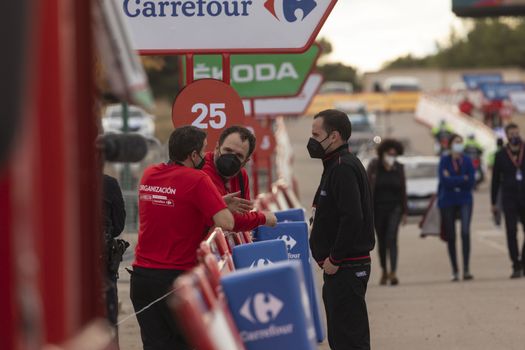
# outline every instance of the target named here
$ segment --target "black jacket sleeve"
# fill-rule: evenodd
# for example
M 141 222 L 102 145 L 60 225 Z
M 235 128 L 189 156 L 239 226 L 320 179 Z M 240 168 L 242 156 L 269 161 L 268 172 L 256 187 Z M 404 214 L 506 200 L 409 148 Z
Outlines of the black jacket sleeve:
M 402 185 L 402 196 L 403 196 L 402 200 L 403 210 L 403 214 L 406 215 L 408 214 L 408 199 L 407 190 L 406 177 L 405 173 L 404 166 L 403 164 L 398 164 L 399 169 L 401 177 Z
M 108 175 L 104 175 L 104 186 L 103 190 L 104 206 L 104 218 L 111 226 L 111 233 L 114 238 L 121 234 L 124 229 L 126 215 L 123 197 L 120 187 L 116 179 Z
M 340 219 L 335 242 L 331 250 L 330 259 L 332 263 L 339 265 L 343 259 L 349 255 L 354 243 L 353 233 L 362 231 L 364 223 L 364 219 L 361 196 L 357 177 L 351 166 L 344 164 L 340 164 L 334 171 L 332 177 L 332 194 L 335 199 L 337 209 Z
M 495 161 L 493 167 L 492 173 L 491 194 L 491 205 L 495 205 L 497 201 L 497 197 L 501 183 L 502 159 L 502 154 L 501 152 L 497 152 L 495 156 Z

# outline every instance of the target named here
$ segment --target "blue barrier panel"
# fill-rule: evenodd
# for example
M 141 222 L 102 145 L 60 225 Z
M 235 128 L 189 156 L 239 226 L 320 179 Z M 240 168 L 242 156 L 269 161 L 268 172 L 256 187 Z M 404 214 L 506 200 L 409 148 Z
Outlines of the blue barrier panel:
M 307 350 L 316 350 L 315 339 L 315 331 L 309 309 L 307 292 L 301 267 L 298 262 L 286 261 L 255 269 L 245 269 L 234 272 L 223 277 L 221 282 L 230 310 L 247 350 L 290 350 L 294 349 Z
M 281 240 L 270 240 L 266 241 L 256 242 L 249 244 L 245 244 L 234 247 L 232 252 L 234 264 L 236 269 L 245 268 L 252 268 L 270 265 L 276 262 L 288 260 L 288 254 L 285 243 Z
M 284 241 L 287 247 L 289 260 L 300 260 L 302 263 L 303 271 L 307 287 L 309 293 L 311 310 L 313 317 L 318 342 L 322 342 L 325 336 L 324 325 L 321 318 L 321 313 L 319 309 L 319 304 L 310 261 L 310 252 L 308 236 L 308 227 L 306 222 L 288 222 L 284 223 L 278 223 L 274 228 L 261 226 L 253 233 L 257 241 L 263 241 L 276 239 L 280 239 Z
M 298 209 L 292 209 L 281 211 L 274 212 L 278 222 L 301 222 L 305 221 L 305 213 L 304 209 L 300 208 Z

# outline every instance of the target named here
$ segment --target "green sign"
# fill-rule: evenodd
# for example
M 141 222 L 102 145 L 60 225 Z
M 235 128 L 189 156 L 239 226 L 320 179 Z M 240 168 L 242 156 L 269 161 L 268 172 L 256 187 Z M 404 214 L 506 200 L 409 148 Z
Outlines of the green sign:
M 312 45 L 310 49 L 301 54 L 269 54 L 231 55 L 231 85 L 239 94 L 243 98 L 252 98 L 286 96 L 294 96 L 298 94 L 306 79 L 314 67 L 320 52 L 320 46 Z M 220 55 L 194 55 L 194 80 L 207 78 L 222 79 L 222 59 Z M 185 60 L 183 60 L 182 69 L 182 74 L 185 82 Z
M 464 17 L 481 17 L 504 16 L 510 16 L 525 15 L 525 0 L 513 0 L 497 1 L 475 0 L 453 0 L 453 11 L 456 15 Z

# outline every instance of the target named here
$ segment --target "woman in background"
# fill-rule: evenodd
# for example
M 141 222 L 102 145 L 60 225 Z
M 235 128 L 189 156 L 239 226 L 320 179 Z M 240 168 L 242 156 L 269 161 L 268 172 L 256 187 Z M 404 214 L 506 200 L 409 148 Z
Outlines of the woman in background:
M 458 217 L 461 222 L 461 233 L 463 257 L 463 280 L 469 280 L 474 279 L 469 269 L 470 247 L 470 227 L 473 204 L 473 198 L 472 193 L 475 183 L 474 167 L 470 158 L 463 154 L 464 146 L 463 138 L 457 134 L 453 134 L 449 140 L 450 154 L 441 157 L 439 168 L 439 178 L 438 205 L 440 209 L 444 228 L 445 236 L 448 246 L 448 251 L 452 268 L 452 281 L 459 281 L 459 270 L 457 261 L 456 246 L 456 234 L 455 222 Z
M 398 243 L 397 245 L 398 232 L 400 223 L 406 221 L 407 206 L 406 183 L 404 169 L 403 165 L 397 162 L 397 157 L 403 154 L 404 150 L 401 143 L 393 139 L 385 139 L 379 146 L 377 150 L 378 157 L 370 162 L 368 169 L 368 175 L 373 196 L 374 206 L 374 217 L 376 232 L 378 239 L 378 249 L 382 273 L 380 281 L 380 285 L 386 285 L 388 281 L 393 285 L 397 285 L 399 281 L 396 274 L 398 257 Z M 387 254 L 390 259 L 390 273 L 387 267 Z

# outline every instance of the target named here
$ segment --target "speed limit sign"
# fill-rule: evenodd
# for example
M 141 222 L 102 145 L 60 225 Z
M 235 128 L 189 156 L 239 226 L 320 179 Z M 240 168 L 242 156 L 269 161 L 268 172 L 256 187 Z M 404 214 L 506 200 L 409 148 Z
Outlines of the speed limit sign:
M 241 99 L 235 90 L 229 85 L 219 80 L 211 79 L 202 79 L 194 82 L 184 88 L 177 96 L 174 102 L 172 110 L 172 121 L 175 128 L 187 125 L 192 125 L 202 129 L 207 132 L 207 136 L 208 144 L 207 151 L 214 149 L 220 135 L 225 128 L 234 125 L 241 125 L 245 119 L 244 108 Z

